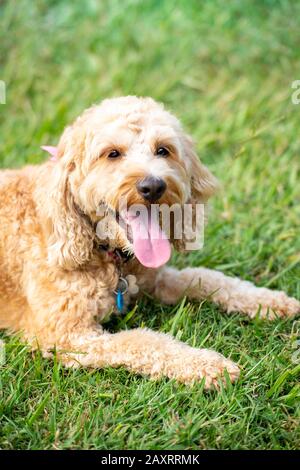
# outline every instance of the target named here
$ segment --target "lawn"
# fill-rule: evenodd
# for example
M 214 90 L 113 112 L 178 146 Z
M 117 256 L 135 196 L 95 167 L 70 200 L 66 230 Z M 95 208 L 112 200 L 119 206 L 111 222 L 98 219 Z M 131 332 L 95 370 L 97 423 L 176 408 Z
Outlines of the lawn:
M 0 104 L 0 167 L 12 167 L 41 162 L 46 158 L 39 147 L 44 144 L 55 144 L 65 125 L 87 106 L 106 97 L 130 94 L 149 95 L 161 101 L 180 118 L 195 140 L 201 158 L 220 180 L 222 188 L 211 204 L 210 220 L 205 233 L 205 246 L 200 252 L 173 256 L 176 266 L 202 265 L 255 281 L 258 285 L 285 290 L 300 299 L 300 188 L 299 129 L 300 107 L 291 103 L 292 82 L 300 77 L 300 2 L 287 0 L 225 1 L 219 0 L 89 0 L 74 2 L 63 0 L 5 0 L 0 3 L 0 79 L 6 82 L 6 104 Z M 216 349 L 239 363 L 243 371 L 239 383 L 219 391 L 203 392 L 201 383 L 189 388 L 168 380 L 150 381 L 121 369 L 89 370 L 70 370 L 30 352 L 21 342 L 2 333 L 0 337 L 6 344 L 6 362 L 0 368 L 0 449 L 295 449 L 300 447 L 300 355 L 295 348 L 300 337 L 300 320 L 250 321 L 241 314 L 227 315 L 207 300 L 201 304 L 184 302 L 174 307 L 167 307 L 147 298 L 122 318 L 112 320 L 108 325 L 111 331 L 143 325 L 172 334 L 192 345 Z

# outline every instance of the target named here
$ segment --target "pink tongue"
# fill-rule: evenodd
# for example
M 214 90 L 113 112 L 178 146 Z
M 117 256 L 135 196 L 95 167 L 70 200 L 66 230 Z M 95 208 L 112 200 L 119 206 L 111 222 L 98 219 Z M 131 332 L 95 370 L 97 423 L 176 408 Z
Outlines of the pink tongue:
M 134 253 L 140 262 L 145 266 L 151 268 L 157 268 L 164 264 L 169 260 L 171 253 L 171 247 L 169 241 L 164 233 L 160 228 L 157 221 L 151 220 L 151 217 L 145 217 L 145 213 L 138 216 L 132 217 L 128 216 L 128 221 L 132 229 Z

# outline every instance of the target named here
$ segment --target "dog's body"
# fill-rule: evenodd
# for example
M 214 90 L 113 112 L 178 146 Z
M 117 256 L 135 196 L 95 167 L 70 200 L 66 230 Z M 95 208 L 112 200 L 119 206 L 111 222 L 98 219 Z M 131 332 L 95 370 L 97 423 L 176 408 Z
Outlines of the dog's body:
M 71 127 L 67 128 L 59 144 L 57 161 L 14 171 L 0 171 L 0 328 L 22 333 L 24 338 L 35 347 L 39 346 L 46 355 L 55 347 L 59 358 L 67 365 L 81 365 L 95 367 L 123 365 L 131 370 L 154 377 L 166 376 L 188 383 L 205 377 L 206 388 L 216 384 L 226 368 L 232 381 L 238 377 L 239 369 L 235 364 L 213 351 L 195 349 L 168 336 L 145 329 L 139 329 L 110 334 L 99 325 L 116 309 L 116 292 L 120 275 L 135 274 L 139 288 L 139 296 L 145 291 L 166 303 L 175 303 L 185 295 L 192 299 L 210 298 L 228 312 L 238 311 L 253 317 L 258 311 L 261 316 L 292 316 L 300 311 L 300 303 L 283 293 L 255 287 L 250 283 L 203 268 L 190 268 L 180 271 L 164 266 L 157 267 L 160 249 L 144 265 L 139 261 L 144 259 L 140 241 L 135 232 L 133 242 L 126 237 L 123 229 L 119 225 L 113 245 L 107 252 L 96 237 L 97 207 L 102 202 L 115 210 L 120 197 L 126 195 L 130 205 L 137 203 L 147 205 L 151 202 L 136 183 L 145 180 L 150 174 L 166 183 L 161 196 L 156 193 L 157 199 L 170 206 L 174 203 L 205 203 L 214 190 L 215 180 L 195 155 L 189 138 L 185 136 L 177 120 L 152 100 L 129 97 L 104 101 L 100 106 L 89 109 Z M 137 255 L 128 261 L 117 261 L 111 254 L 115 249 L 132 252 L 136 246 Z M 125 296 L 125 305 L 130 301 L 128 292 Z

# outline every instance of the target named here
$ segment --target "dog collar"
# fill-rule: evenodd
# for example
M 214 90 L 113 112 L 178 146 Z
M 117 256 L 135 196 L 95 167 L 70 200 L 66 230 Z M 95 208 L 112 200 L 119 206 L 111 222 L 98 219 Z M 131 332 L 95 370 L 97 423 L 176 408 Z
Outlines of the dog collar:
M 132 259 L 134 258 L 134 254 L 129 253 L 122 250 L 118 248 L 112 249 L 111 250 L 108 244 L 100 244 L 99 246 L 98 244 L 98 249 L 104 251 L 117 262 L 122 261 L 126 263 Z

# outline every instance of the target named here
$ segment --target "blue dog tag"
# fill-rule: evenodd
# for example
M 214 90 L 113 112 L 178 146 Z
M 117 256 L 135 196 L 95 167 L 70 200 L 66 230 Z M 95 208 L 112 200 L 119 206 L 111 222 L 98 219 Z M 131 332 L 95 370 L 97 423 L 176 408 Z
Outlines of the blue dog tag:
M 116 294 L 116 302 L 117 308 L 119 312 L 122 312 L 124 307 L 124 295 L 128 290 L 128 282 L 125 278 L 121 277 L 119 279 L 117 290 L 113 292 Z
M 122 312 L 124 305 L 124 297 L 122 291 L 119 289 L 118 288 L 116 302 L 118 310 L 121 312 Z

